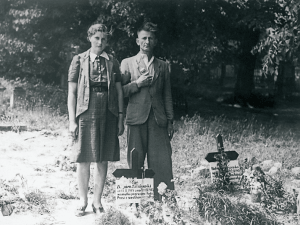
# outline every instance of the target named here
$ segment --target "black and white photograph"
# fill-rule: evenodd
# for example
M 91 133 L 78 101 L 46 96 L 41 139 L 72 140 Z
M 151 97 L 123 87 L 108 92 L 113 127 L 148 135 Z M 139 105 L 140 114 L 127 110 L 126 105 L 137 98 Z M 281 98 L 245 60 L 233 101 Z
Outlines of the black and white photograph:
M 0 225 L 300 225 L 300 0 L 0 0 Z

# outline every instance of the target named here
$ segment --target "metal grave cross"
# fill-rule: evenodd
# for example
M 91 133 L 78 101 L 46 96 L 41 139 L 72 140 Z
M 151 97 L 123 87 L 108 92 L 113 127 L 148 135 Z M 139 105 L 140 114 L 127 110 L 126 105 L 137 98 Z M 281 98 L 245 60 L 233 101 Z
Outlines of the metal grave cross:
M 117 178 L 123 177 L 130 178 L 141 178 L 139 179 L 146 178 L 152 178 L 155 174 L 155 173 L 152 169 L 148 169 L 144 170 L 145 169 L 138 168 L 138 151 L 134 148 L 133 148 L 130 153 L 131 162 L 130 167 L 130 169 L 116 169 L 113 173 L 113 175 Z
M 215 174 L 218 173 L 217 164 L 218 163 L 216 158 L 214 157 L 217 155 L 222 153 L 222 152 L 226 153 L 227 156 L 229 160 L 228 167 L 230 177 L 229 178 L 232 183 L 238 183 L 241 177 L 241 173 L 240 168 L 238 164 L 238 160 L 237 159 L 239 155 L 236 151 L 224 151 L 224 149 L 222 137 L 219 133 L 216 137 L 217 144 L 217 148 L 218 152 L 212 152 L 207 154 L 205 158 L 210 164 L 210 169 L 212 182 Z

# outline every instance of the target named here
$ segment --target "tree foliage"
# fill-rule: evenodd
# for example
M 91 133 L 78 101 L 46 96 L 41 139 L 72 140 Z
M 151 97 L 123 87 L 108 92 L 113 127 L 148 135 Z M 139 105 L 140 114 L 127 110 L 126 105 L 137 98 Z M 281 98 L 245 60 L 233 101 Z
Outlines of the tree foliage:
M 256 51 L 264 55 L 263 60 L 263 69 L 265 73 L 275 74 L 275 78 L 278 74 L 278 69 L 280 62 L 285 61 L 294 61 L 295 64 L 299 60 L 300 52 L 299 50 L 300 42 L 299 40 L 300 36 L 299 16 L 300 2 L 296 0 L 279 0 L 278 4 L 281 8 L 280 12 L 275 13 L 275 18 L 274 23 L 268 24 L 264 33 L 260 41 L 254 49 L 254 53 Z
M 11 78 L 19 76 L 37 76 L 46 78 L 50 81 L 58 82 L 62 74 L 66 74 L 74 46 L 79 46 L 81 51 L 88 49 L 89 45 L 86 39 L 86 31 L 91 23 L 104 23 L 114 31 L 110 41 L 111 50 L 119 60 L 137 53 L 138 49 L 135 40 L 137 28 L 145 21 L 151 21 L 158 24 L 159 30 L 157 34 L 159 41 L 155 54 L 159 57 L 180 63 L 185 67 L 190 69 L 195 77 L 199 76 L 201 66 L 209 64 L 239 64 L 237 90 L 249 93 L 253 88 L 253 73 L 258 53 L 267 55 L 264 58 L 264 69 L 270 62 L 275 63 L 278 57 L 280 61 L 280 54 L 287 54 L 296 55 L 293 49 L 298 48 L 296 27 L 298 27 L 298 1 L 294 0 L 145 0 L 13 0 L 7 0 L 1 3 L 0 24 L 0 72 Z
M 92 8 L 88 1 L 70 1 L 48 0 L 38 1 L 40 0 L 9 0 L 2 3 L 0 27 L 0 68 L 2 73 L 11 78 L 17 77 L 32 76 L 46 77 L 50 81 L 58 81 L 60 73 L 65 72 L 67 65 L 67 54 L 71 51 L 72 45 L 81 45 L 82 41 L 81 36 L 86 33 L 85 29 L 88 23 L 98 18 L 90 12 Z

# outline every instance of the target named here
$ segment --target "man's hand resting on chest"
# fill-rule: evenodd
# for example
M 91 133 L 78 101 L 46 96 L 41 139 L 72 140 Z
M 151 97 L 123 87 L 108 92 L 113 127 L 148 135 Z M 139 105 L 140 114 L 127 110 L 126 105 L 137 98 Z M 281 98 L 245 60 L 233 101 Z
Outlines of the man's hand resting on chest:
M 142 75 L 135 81 L 138 87 L 138 88 L 145 87 L 150 85 L 152 80 L 152 78 L 153 77 L 149 76 Z

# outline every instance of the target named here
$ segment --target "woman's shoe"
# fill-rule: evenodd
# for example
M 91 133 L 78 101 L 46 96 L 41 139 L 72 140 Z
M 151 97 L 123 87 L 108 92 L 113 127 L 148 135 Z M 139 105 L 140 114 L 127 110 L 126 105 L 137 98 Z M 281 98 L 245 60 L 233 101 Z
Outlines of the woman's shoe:
M 98 215 L 100 215 L 100 214 L 105 212 L 104 208 L 102 207 L 100 207 L 96 208 L 92 203 L 92 208 L 94 213 Z
M 78 207 L 75 212 L 75 216 L 79 217 L 84 216 L 87 205 L 87 204 L 84 206 Z

